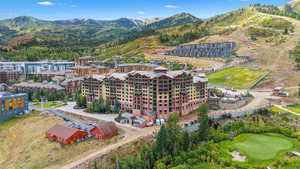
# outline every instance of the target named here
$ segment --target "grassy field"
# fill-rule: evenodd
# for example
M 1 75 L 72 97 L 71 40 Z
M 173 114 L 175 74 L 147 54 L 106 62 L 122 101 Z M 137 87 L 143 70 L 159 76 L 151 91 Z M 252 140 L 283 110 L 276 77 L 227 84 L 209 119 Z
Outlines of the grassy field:
M 11 169 L 45 169 L 43 168 L 52 169 L 59 168 L 63 165 L 102 148 L 106 145 L 116 142 L 121 136 L 114 137 L 110 139 L 104 140 L 90 139 L 81 143 L 63 146 L 56 142 L 51 142 L 45 137 L 44 133 L 50 128 L 56 124 L 66 124 L 66 122 L 59 118 L 47 113 L 39 112 L 34 112 L 30 114 L 22 117 L 15 118 L 0 124 L 0 168 Z
M 64 104 L 57 102 L 47 102 L 45 103 L 41 104 L 43 103 L 38 103 L 32 105 L 35 107 L 43 107 L 47 108 L 54 107 L 60 107 L 64 105 Z
M 296 104 L 295 106 L 287 106 L 286 108 L 294 112 L 299 113 L 300 113 L 300 104 Z
M 266 135 L 258 134 L 243 134 L 245 135 L 240 135 L 238 139 L 243 140 L 234 144 L 234 147 L 238 149 L 241 152 L 247 155 L 248 158 L 255 160 L 268 160 L 272 159 L 276 157 L 278 153 L 292 148 L 293 147 L 293 143 L 287 139 L 283 137 Z
M 269 73 L 268 71 L 255 69 L 245 68 L 240 67 L 238 68 L 231 68 L 225 69 L 221 71 L 212 73 L 208 75 L 209 82 L 210 84 L 219 85 L 223 85 L 239 89 L 251 88 L 258 81 Z
M 267 110 L 278 113 L 286 113 L 287 111 L 281 109 L 274 106 L 267 109 Z

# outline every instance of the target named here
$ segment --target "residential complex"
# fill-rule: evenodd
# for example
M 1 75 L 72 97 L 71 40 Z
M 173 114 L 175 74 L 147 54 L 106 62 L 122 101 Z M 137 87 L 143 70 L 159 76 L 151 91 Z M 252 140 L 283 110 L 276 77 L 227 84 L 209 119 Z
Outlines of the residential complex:
M 112 63 L 108 62 L 107 63 L 103 62 L 82 62 L 84 61 L 79 62 L 80 64 L 77 63 L 79 61 L 76 61 L 77 65 L 74 67 L 73 67 L 69 69 L 73 71 L 71 72 L 77 75 L 82 77 L 85 76 L 99 75 L 106 74 L 112 72 L 117 72 L 124 73 L 129 72 L 134 70 L 147 71 L 153 71 L 159 65 L 149 64 L 139 63 L 121 64 L 117 64 L 117 63 L 112 65 Z M 86 63 L 84 66 L 83 63 Z
M 64 71 L 70 68 L 75 66 L 75 63 L 73 62 L 61 61 L 41 61 L 37 62 L 0 62 L 0 70 L 8 69 L 20 71 L 26 74 L 26 75 L 30 74 L 34 74 L 45 71 Z
M 89 64 L 89 63 L 97 61 L 96 60 L 96 58 L 92 56 L 84 56 L 80 57 L 76 59 L 75 60 L 76 65 L 83 65 L 81 66 L 85 65 Z
M 15 84 L 11 87 L 13 87 L 13 91 L 18 93 L 21 92 L 31 93 L 37 91 L 48 91 L 52 94 L 60 94 L 65 92 L 65 89 L 59 85 L 54 83 L 42 82 L 44 83 L 30 82 L 23 82 L 21 83 Z
M 64 80 L 61 84 L 65 89 L 68 94 L 70 94 L 75 93 L 75 92 L 80 90 L 81 89 L 81 85 L 82 83 L 83 77 L 75 77 L 71 78 L 68 78 Z
M 28 109 L 28 97 L 26 93 L 24 93 L 14 94 L 5 92 L 1 92 L 0 95 L 0 101 L 1 105 L 0 114 L 0 122 L 2 122 L 11 118 L 17 115 L 23 114 L 27 113 Z
M 153 64 L 136 63 L 132 63 L 130 64 L 117 64 L 115 67 L 115 72 L 126 73 L 126 72 L 137 71 L 152 71 L 156 68 L 160 66 Z
M 5 70 L 0 70 L 0 82 L 3 83 L 7 83 L 11 81 L 17 81 L 25 78 L 24 73 L 20 71 L 16 70 L 4 69 Z
M 201 104 L 207 101 L 208 97 L 208 93 L 207 86 L 208 80 L 186 71 L 169 71 L 166 69 L 161 67 L 157 67 L 151 71 L 132 71 L 125 73 L 114 72 L 103 75 L 85 77 L 82 86 L 82 94 L 86 97 L 89 102 L 96 100 L 101 96 L 104 100 L 109 99 L 112 106 L 116 101 L 120 103 L 122 112 L 132 112 L 135 116 L 144 118 L 149 121 L 153 121 L 156 119 L 167 119 L 172 112 L 178 112 L 182 115 L 185 115 L 194 110 Z
M 82 77 L 85 76 L 96 75 L 108 73 L 112 70 L 111 69 L 107 67 L 94 65 L 84 65 L 86 66 L 79 65 L 81 66 L 76 66 L 72 68 L 71 69 L 73 73 L 77 75 Z

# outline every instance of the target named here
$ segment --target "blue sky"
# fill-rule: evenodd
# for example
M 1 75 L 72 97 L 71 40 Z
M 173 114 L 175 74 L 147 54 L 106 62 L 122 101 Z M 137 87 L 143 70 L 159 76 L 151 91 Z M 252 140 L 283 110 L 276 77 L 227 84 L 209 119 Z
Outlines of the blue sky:
M 278 5 L 284 4 L 290 0 L 1 0 L 0 5 L 0 19 L 10 18 L 18 16 L 32 16 L 37 18 L 50 20 L 61 19 L 82 18 L 105 19 L 115 19 L 123 17 L 143 19 L 143 18 L 164 17 L 170 16 L 182 12 L 188 12 L 200 18 L 206 18 L 214 16 L 214 15 L 223 13 L 255 3 Z

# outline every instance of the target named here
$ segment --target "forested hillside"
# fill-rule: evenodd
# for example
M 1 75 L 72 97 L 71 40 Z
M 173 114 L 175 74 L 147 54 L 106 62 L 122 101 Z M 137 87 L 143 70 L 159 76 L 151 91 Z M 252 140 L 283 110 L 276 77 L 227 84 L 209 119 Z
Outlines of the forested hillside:
M 161 28 L 167 28 L 183 24 L 201 22 L 201 20 L 187 13 L 184 13 L 166 18 L 150 24 L 147 24 L 140 20 L 135 20 L 123 18 L 117 20 L 107 21 L 87 19 L 59 20 L 57 21 L 45 21 L 30 17 L 24 16 L 0 21 L 0 38 L 1 60 L 29 60 L 52 59 L 66 59 L 70 60 L 83 54 L 97 55 L 96 51 L 99 46 L 103 48 L 111 47 L 127 43 L 136 39 L 153 35 L 156 35 Z

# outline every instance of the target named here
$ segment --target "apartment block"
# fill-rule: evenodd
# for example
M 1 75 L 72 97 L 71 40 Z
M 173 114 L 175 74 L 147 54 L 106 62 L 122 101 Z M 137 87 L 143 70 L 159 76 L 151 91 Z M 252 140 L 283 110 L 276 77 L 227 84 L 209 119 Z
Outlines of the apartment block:
M 181 116 L 186 115 L 197 108 L 201 104 L 207 102 L 208 96 L 208 91 L 207 87 L 208 81 L 207 79 L 193 74 L 187 71 L 168 71 L 166 68 L 158 67 L 151 71 L 133 71 L 126 73 L 117 73 L 119 72 L 109 73 L 104 75 L 87 77 L 82 81 L 82 94 L 86 97 L 89 102 L 96 100 L 101 96 L 104 100 L 109 99 L 112 106 L 116 100 L 121 104 L 121 110 L 125 112 L 132 112 L 135 116 L 144 118 L 149 121 L 153 121 L 158 118 L 161 119 L 167 119 L 170 114 L 174 112 L 179 112 Z

